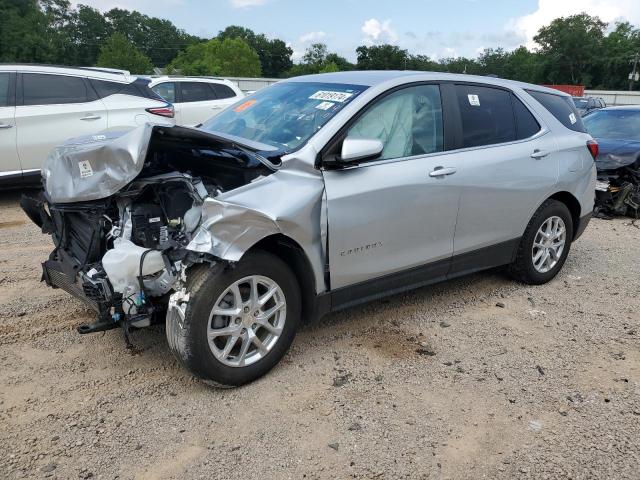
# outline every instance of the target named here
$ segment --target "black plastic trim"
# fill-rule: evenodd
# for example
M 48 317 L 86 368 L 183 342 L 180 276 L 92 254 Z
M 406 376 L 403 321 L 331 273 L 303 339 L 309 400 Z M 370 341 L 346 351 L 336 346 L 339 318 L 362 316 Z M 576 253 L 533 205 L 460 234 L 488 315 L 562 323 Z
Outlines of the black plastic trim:
M 356 305 L 425 286 L 479 271 L 508 264 L 514 261 L 521 237 L 441 260 L 349 286 L 340 288 L 324 294 L 317 296 L 318 316 L 352 307 Z M 329 305 L 326 297 L 330 297 Z
M 576 228 L 573 239 L 574 241 L 578 239 L 584 232 L 586 229 L 593 215 L 593 213 L 591 212 L 581 217 L 579 220 L 578 226 Z

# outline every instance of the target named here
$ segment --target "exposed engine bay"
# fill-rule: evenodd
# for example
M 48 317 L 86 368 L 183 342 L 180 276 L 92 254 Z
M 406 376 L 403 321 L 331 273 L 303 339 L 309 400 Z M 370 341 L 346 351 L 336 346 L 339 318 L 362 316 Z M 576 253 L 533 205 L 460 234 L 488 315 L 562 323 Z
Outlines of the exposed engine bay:
M 23 197 L 22 206 L 31 219 L 53 238 L 55 248 L 43 266 L 43 280 L 51 286 L 63 289 L 80 299 L 99 314 L 96 323 L 79 327 L 82 334 L 118 327 L 145 327 L 156 320 L 164 321 L 170 293 L 183 281 L 186 269 L 197 263 L 222 261 L 211 254 L 187 248 L 202 223 L 204 201 L 265 177 L 274 172 L 278 165 L 253 152 L 228 141 L 201 134 L 197 131 L 178 127 L 165 128 L 148 126 L 146 147 L 130 156 L 132 166 L 140 159 L 137 175 L 121 189 L 117 184 L 125 175 L 121 172 L 113 172 L 113 162 L 103 168 L 104 179 L 82 192 L 89 200 L 69 202 L 55 202 L 55 184 L 36 195 Z M 60 168 L 72 168 L 72 183 L 99 173 L 100 165 L 90 159 L 97 148 L 102 158 L 121 154 L 123 150 L 116 140 L 101 137 L 94 142 L 79 142 L 61 149 L 45 165 L 43 172 L 47 185 L 47 173 L 54 169 L 60 178 Z M 108 190 L 111 181 L 116 193 Z
M 634 162 L 614 168 L 611 162 L 596 162 L 598 170 L 597 174 L 594 216 L 600 218 L 609 219 L 616 215 L 627 216 L 640 219 L 640 158 Z

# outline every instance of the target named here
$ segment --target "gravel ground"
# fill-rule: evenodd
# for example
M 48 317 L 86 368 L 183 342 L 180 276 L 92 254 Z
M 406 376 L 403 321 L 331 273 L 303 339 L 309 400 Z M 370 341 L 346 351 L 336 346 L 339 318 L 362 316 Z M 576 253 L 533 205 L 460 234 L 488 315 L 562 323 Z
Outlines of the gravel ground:
M 640 267 L 638 251 L 640 232 L 628 219 L 594 220 L 581 240 L 575 244 L 562 273 L 547 286 L 531 287 L 515 283 L 496 270 L 422 289 L 336 314 L 303 328 L 286 358 L 266 377 L 241 389 L 211 390 L 180 368 L 168 351 L 162 327 L 134 332 L 137 354 L 127 352 L 121 330 L 83 336 L 76 334 L 75 326 L 92 318 L 79 302 L 40 283 L 40 265 L 51 249 L 50 243 L 18 208 L 18 194 L 0 194 L 0 470 L 2 478 L 207 479 L 273 478 L 537 478 L 637 478 L 640 455 Z

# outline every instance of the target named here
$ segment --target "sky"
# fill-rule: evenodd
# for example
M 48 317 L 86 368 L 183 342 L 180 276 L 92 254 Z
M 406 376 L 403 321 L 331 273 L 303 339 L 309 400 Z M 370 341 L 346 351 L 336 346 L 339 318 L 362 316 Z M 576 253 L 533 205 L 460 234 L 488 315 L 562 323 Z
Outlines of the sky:
M 261 33 L 284 40 L 294 50 L 294 60 L 299 60 L 309 45 L 318 42 L 327 43 L 329 50 L 354 60 L 356 46 L 389 43 L 408 49 L 410 53 L 427 55 L 435 59 L 454 56 L 474 57 L 484 49 L 500 47 L 510 50 L 522 45 L 535 49 L 533 38 L 540 27 L 559 17 L 582 12 L 597 15 L 605 22 L 627 20 L 636 25 L 640 25 L 640 0 L 377 0 L 224 0 L 80 0 L 76 3 L 87 4 L 104 11 L 114 7 L 137 10 L 150 16 L 165 18 L 189 33 L 210 39 L 228 25 L 240 25 Z

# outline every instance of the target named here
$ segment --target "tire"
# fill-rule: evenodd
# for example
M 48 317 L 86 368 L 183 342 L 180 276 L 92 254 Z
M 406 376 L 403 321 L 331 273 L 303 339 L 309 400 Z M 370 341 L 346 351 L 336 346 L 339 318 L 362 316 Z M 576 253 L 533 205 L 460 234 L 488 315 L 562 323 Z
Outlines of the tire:
M 223 264 L 194 266 L 188 271 L 185 292 L 189 298 L 181 304 L 182 316 L 170 305 L 167 315 L 167 337 L 170 349 L 182 365 L 207 383 L 219 387 L 236 387 L 250 382 L 264 375 L 278 363 L 288 350 L 295 336 L 301 315 L 301 302 L 300 289 L 295 276 L 286 264 L 279 258 L 266 252 L 258 251 L 246 254 L 239 263 L 229 266 Z M 244 308 L 239 306 L 251 303 L 252 279 L 256 279 L 257 299 L 265 299 L 271 290 L 275 291 L 264 307 Z M 269 329 L 258 324 L 257 318 L 263 317 L 261 308 L 268 310 L 275 309 L 284 299 L 284 306 L 266 320 L 271 325 Z M 220 311 L 242 310 L 241 314 L 225 315 L 213 315 L 214 306 Z M 235 329 L 233 334 L 221 335 L 209 341 L 210 334 Z M 240 335 L 229 354 L 225 356 L 225 349 L 236 335 Z M 247 356 L 243 357 L 242 351 L 245 341 L 249 343 Z M 237 302 L 233 291 L 238 291 L 243 302 Z M 236 282 L 241 282 L 236 290 L 231 289 Z M 260 343 L 262 351 L 254 342 L 256 338 Z M 276 286 L 267 288 L 269 280 Z M 245 340 L 246 335 L 254 340 Z
M 509 267 L 509 271 L 514 278 L 524 283 L 532 285 L 538 285 L 546 283 L 553 279 L 562 268 L 568 255 L 573 237 L 573 222 L 570 212 L 565 204 L 555 200 L 547 200 L 537 210 L 530 221 L 519 244 L 515 260 Z M 563 221 L 565 230 L 564 246 L 554 265 L 546 271 L 542 271 L 534 265 L 534 256 L 540 249 L 534 250 L 534 243 L 541 227 L 547 222 L 557 217 Z

